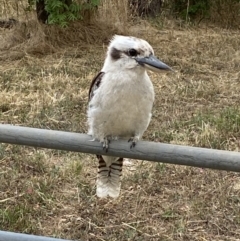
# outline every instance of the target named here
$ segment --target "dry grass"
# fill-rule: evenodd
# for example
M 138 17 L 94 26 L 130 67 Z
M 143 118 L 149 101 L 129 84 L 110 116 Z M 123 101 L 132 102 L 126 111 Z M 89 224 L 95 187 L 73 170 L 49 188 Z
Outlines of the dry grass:
M 123 179 L 121 196 L 116 200 L 99 200 L 95 195 L 95 181 L 97 170 L 97 163 L 93 156 L 84 154 L 0 144 L 0 230 L 31 233 L 85 241 L 90 240 L 180 240 L 212 240 L 240 240 L 240 181 L 239 174 L 229 172 L 136 161 L 132 161 L 130 166 L 125 166 Z M 129 31 L 148 40 L 154 47 L 157 56 L 178 71 L 175 75 L 151 75 L 155 87 L 156 95 L 152 121 L 144 137 L 146 140 L 239 151 L 240 145 L 240 50 L 240 32 L 217 29 L 180 29 L 167 26 L 161 30 L 155 29 L 147 24 L 132 27 Z M 92 78 L 101 68 L 106 49 L 106 44 L 86 44 L 74 42 L 74 46 L 64 44 L 48 55 L 23 52 L 20 58 L 6 58 L 17 51 L 16 46 L 26 47 L 28 42 L 17 44 L 7 49 L 1 49 L 0 56 L 6 55 L 0 59 L 0 122 L 58 130 L 86 132 L 86 115 L 88 87 Z M 4 39 L 7 34 L 5 30 L 0 32 L 0 38 Z
M 220 0 L 216 0 L 212 2 L 209 13 L 211 21 L 216 24 L 225 28 L 234 28 L 239 29 L 240 27 L 240 17 L 239 19 L 240 13 L 240 2 L 238 1 L 230 0 L 226 0 L 218 1 Z
M 216 26 L 224 28 L 240 29 L 240 2 L 237 0 L 213 0 L 209 1 L 203 0 L 200 1 L 188 0 L 177 1 L 173 0 L 165 0 L 162 8 L 161 16 L 165 15 L 171 18 L 171 17 L 175 16 L 179 20 L 181 24 L 190 24 L 199 25 L 203 23 L 210 25 L 214 24 Z
M 80 22 L 72 23 L 66 30 L 58 26 L 51 26 L 41 25 L 35 20 L 31 20 L 27 22 L 19 22 L 16 27 L 11 29 L 7 31 L 2 31 L 0 38 L 1 44 L 0 49 L 2 53 L 0 57 L 1 60 L 12 59 L 20 59 L 26 55 L 31 54 L 29 55 L 39 56 L 39 57 L 46 54 L 55 53 L 64 48 L 73 48 L 80 45 L 83 50 L 87 45 L 92 44 L 96 44 L 100 45 L 108 42 L 110 37 L 115 33 L 121 34 L 121 31 L 118 31 L 115 26 L 110 24 L 106 24 L 102 25 L 101 22 L 97 22 L 94 18 L 94 20 L 87 24 Z
M 30 11 L 24 11 L 27 6 L 27 2 L 23 0 L 17 2 L 13 0 L 10 1 L 0 0 L 0 11 L 5 8 L 5 11 L 0 12 L 0 19 L 8 20 L 10 18 L 18 20 L 17 26 L 14 28 L 7 31 L 1 31 L 0 40 L 1 60 L 12 59 L 20 59 L 27 54 L 40 56 L 51 53 L 55 53 L 64 48 L 79 46 L 84 49 L 89 44 L 95 44 L 100 45 L 108 43 L 109 40 L 113 34 L 122 34 L 128 32 L 127 15 L 128 14 L 127 7 L 128 0 L 120 1 L 102 1 L 98 12 L 93 12 L 91 16 L 84 16 L 88 21 L 69 23 L 67 30 L 59 26 L 52 26 L 40 25 L 36 20 L 36 14 L 34 10 Z M 87 11 L 82 14 L 91 14 Z

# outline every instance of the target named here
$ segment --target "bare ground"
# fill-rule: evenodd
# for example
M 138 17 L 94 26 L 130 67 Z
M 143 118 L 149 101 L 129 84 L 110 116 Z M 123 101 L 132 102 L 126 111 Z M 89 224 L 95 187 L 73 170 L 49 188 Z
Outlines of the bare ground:
M 87 241 L 88 240 L 183 240 L 240 241 L 240 177 L 237 173 L 138 161 L 133 161 L 124 168 L 121 196 L 116 200 L 109 199 L 99 200 L 95 194 L 95 182 L 97 171 L 97 163 L 94 156 L 69 152 L 0 144 L 0 230 L 4 230 Z M 156 99 L 153 111 L 153 119 L 143 139 L 147 140 L 236 151 L 240 150 L 240 31 L 211 28 L 186 28 L 168 27 L 161 29 L 153 29 L 147 24 L 144 28 L 132 27 L 131 33 L 146 39 L 152 44 L 158 57 L 176 70 L 175 74 L 161 75 L 151 74 L 156 93 Z M 86 133 L 86 122 L 87 94 L 92 77 L 101 69 L 106 49 L 106 44 L 84 44 L 74 44 L 53 50 L 49 55 L 17 48 L 1 49 L 2 55 L 0 59 L 0 122 L 26 126 Z M 6 29 L 0 33 L 2 40 L 6 35 Z

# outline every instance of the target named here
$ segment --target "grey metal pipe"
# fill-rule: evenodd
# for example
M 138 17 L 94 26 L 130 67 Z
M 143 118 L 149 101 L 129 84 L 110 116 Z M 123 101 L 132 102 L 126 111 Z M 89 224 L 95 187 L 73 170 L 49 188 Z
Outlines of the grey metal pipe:
M 0 231 L 0 241 L 71 241 L 69 240 L 62 239 L 47 237 L 43 236 L 39 236 L 26 234 L 17 233 L 4 231 Z
M 8 125 L 4 124 L 0 124 L 0 142 L 21 145 L 71 151 L 95 154 L 100 154 L 145 160 L 150 161 L 167 163 L 191 166 L 240 172 L 240 152 L 235 152 L 201 148 L 168 144 L 143 141 L 139 141 L 134 149 L 130 149 L 130 143 L 124 140 L 111 141 L 109 149 L 107 153 L 102 149 L 102 145 L 97 141 L 91 141 L 92 138 L 86 134 L 75 133 L 59 131 L 41 129 Z

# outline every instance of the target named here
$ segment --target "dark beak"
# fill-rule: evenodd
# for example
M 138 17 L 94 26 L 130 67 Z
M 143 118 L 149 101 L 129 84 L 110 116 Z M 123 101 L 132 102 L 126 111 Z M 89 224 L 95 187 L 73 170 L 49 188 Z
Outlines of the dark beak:
M 169 67 L 169 66 L 162 62 L 153 55 L 148 56 L 150 57 L 142 57 L 144 58 L 136 57 L 135 59 L 139 64 L 145 67 L 150 70 L 154 71 L 155 72 L 169 71 L 173 71 L 173 69 Z

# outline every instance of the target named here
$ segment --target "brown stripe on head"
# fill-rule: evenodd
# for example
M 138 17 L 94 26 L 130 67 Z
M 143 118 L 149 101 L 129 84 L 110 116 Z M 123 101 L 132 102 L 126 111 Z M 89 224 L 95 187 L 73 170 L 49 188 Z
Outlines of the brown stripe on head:
M 121 58 L 121 51 L 120 51 L 117 49 L 113 47 L 112 46 L 110 54 L 113 60 L 115 60 L 115 61 Z

